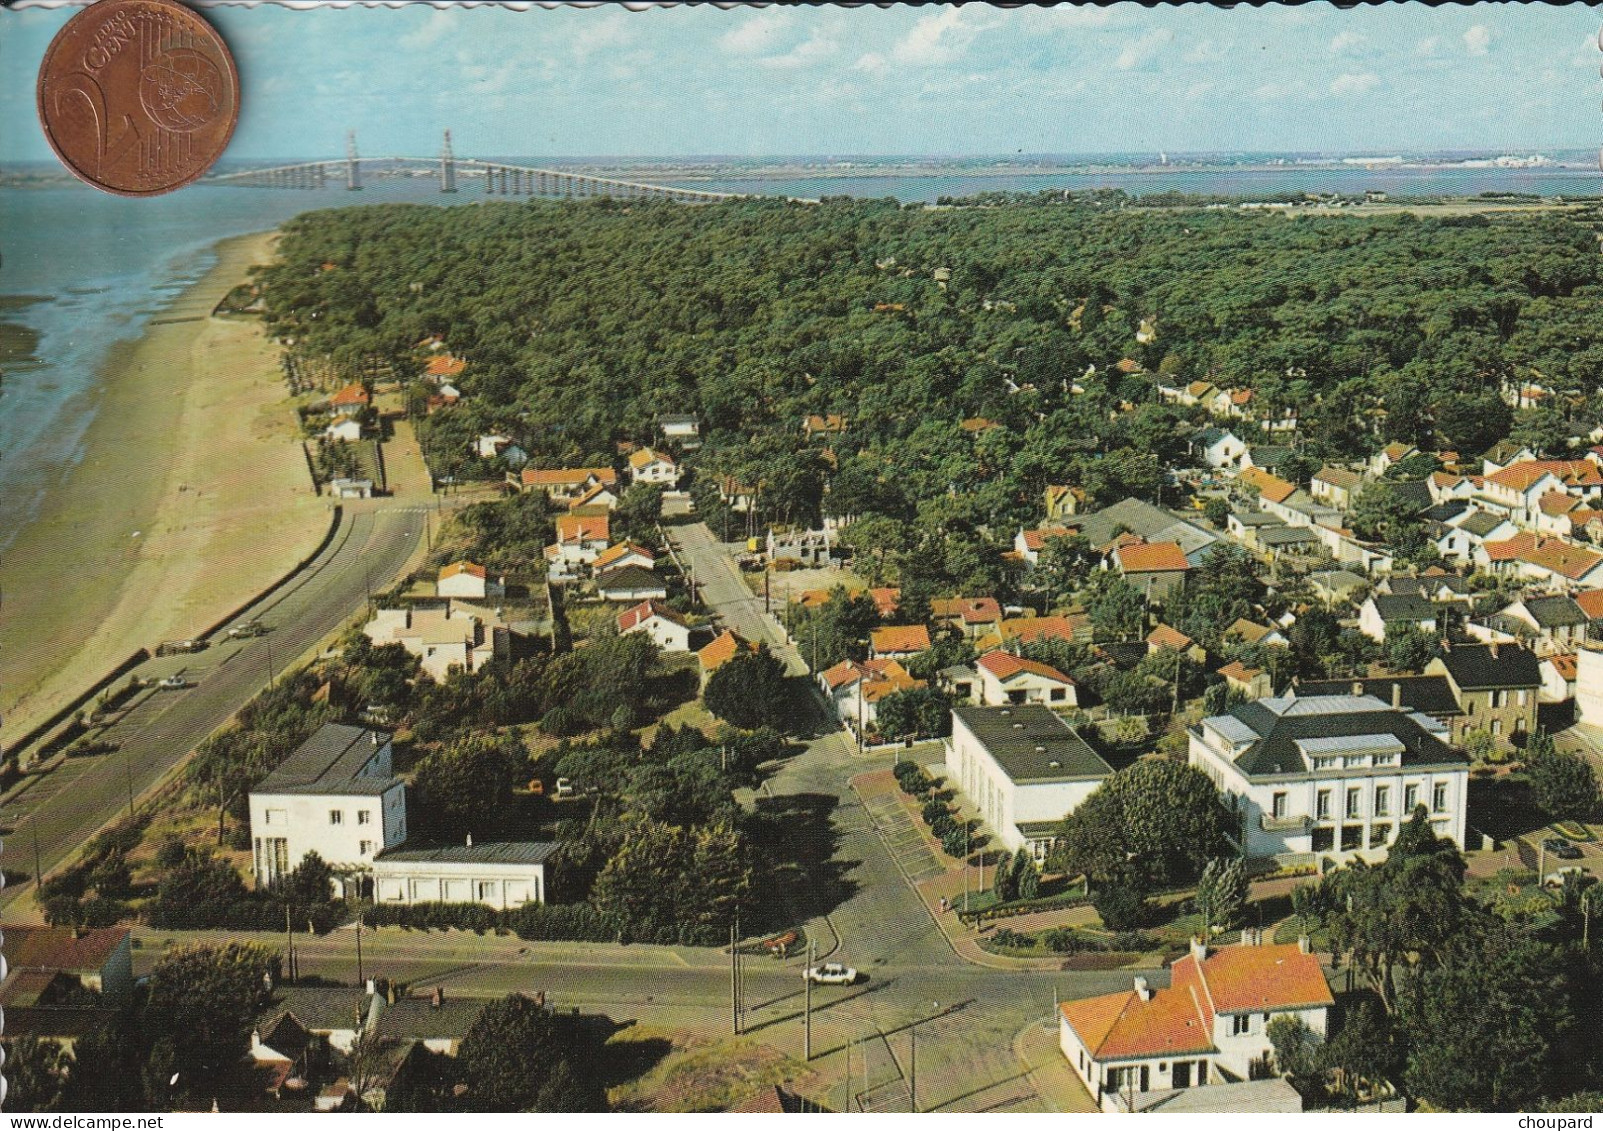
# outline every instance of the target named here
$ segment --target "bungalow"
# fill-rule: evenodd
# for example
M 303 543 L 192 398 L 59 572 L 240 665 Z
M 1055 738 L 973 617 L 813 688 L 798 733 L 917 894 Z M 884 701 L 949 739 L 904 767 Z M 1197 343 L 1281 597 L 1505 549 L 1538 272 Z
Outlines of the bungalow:
M 630 454 L 628 464 L 631 482 L 666 486 L 671 487 L 677 484 L 680 473 L 678 465 L 668 454 L 648 448 L 642 448 Z
M 66 975 L 74 985 L 99 994 L 107 1005 L 118 1006 L 130 1001 L 134 988 L 131 930 L 116 926 L 82 929 L 15 924 L 5 924 L 4 935 L 6 980 L 25 972 L 45 972 Z M 5 1018 L 7 1039 L 14 1037 L 12 1012 L 8 1007 Z
M 901 592 L 900 588 L 894 587 L 877 587 L 868 589 L 868 594 L 875 605 L 878 616 L 883 620 L 891 619 L 898 611 Z
M 1327 606 L 1345 604 L 1358 592 L 1368 585 L 1368 581 L 1362 576 L 1344 569 L 1311 572 L 1307 578 L 1310 586 Z
M 1013 544 L 1015 552 L 1031 567 L 1038 565 L 1041 552 L 1049 540 L 1070 536 L 1076 531 L 1062 527 L 1052 526 L 1027 531 L 1021 527 L 1015 536 Z
M 1438 503 L 1454 500 L 1465 500 L 1474 496 L 1484 485 L 1484 480 L 1480 477 L 1470 477 L 1443 471 L 1432 472 L 1426 481 L 1432 497 Z
M 503 597 L 505 593 L 504 578 L 490 579 L 486 568 L 467 560 L 461 560 L 442 567 L 437 574 L 436 595 L 443 598 L 458 598 L 483 600 Z
M 1386 641 L 1388 630 L 1394 631 L 1402 627 L 1412 627 L 1434 635 L 1439 631 L 1437 606 L 1427 598 L 1413 595 L 1371 594 L 1360 608 L 1358 627 L 1363 634 L 1379 642 Z
M 870 655 L 877 659 L 894 658 L 901 659 L 910 658 L 928 650 L 931 645 L 929 630 L 925 625 L 884 626 L 870 630 Z
M 1491 475 L 1517 463 L 1536 460 L 1537 456 L 1534 450 L 1509 439 L 1503 439 L 1482 455 L 1482 475 Z
M 720 667 L 743 652 L 758 652 L 759 645 L 747 640 L 727 628 L 713 640 L 698 651 L 697 656 L 702 669 L 703 683 Z
M 603 514 L 614 510 L 619 504 L 619 496 L 607 484 L 595 483 L 576 495 L 567 500 L 567 506 L 570 513 L 585 514 Z
M 1229 688 L 1251 699 L 1257 699 L 1269 696 L 1272 692 L 1272 678 L 1268 672 L 1263 669 L 1249 666 L 1238 660 L 1229 663 L 1220 668 L 1217 673 Z
M 1149 600 L 1164 601 L 1183 585 L 1190 564 L 1180 545 L 1174 542 L 1128 544 L 1117 548 L 1110 557 L 1114 567 Z
M 437 354 L 428 359 L 423 371 L 423 378 L 433 384 L 437 385 L 459 378 L 465 370 L 466 364 L 465 360 L 448 354 Z
M 364 427 L 359 415 L 342 413 L 336 416 L 324 429 L 322 435 L 325 440 L 332 442 L 357 442 L 363 439 Z
M 1289 647 L 1289 640 L 1279 629 L 1269 625 L 1260 624 L 1244 618 L 1239 618 L 1224 630 L 1221 638 L 1226 642 L 1237 641 L 1250 646 L 1261 646 Z
M 936 623 L 961 630 L 968 639 L 975 640 L 995 629 L 1003 619 L 1003 612 L 999 603 L 993 597 L 938 599 L 931 602 L 931 616 Z
M 684 618 L 660 599 L 647 599 L 619 614 L 615 622 L 619 636 L 635 631 L 644 633 L 665 652 L 690 652 L 690 627 Z
M 568 580 L 572 578 L 577 567 L 592 564 L 608 547 L 610 539 L 610 524 L 607 515 L 570 514 L 558 516 L 555 523 L 557 541 L 546 548 L 545 554 L 553 580 Z
M 1443 653 L 1429 662 L 1424 674 L 1447 676 L 1464 715 L 1455 722 L 1451 738 L 1455 745 L 1461 745 L 1465 734 L 1473 730 L 1485 731 L 1505 750 L 1536 730 L 1537 706 L 1542 680 L 1539 661 L 1534 653 L 1522 647 L 1496 643 L 1480 645 L 1444 644 Z
M 1189 407 L 1204 403 L 1218 391 L 1210 381 L 1198 380 L 1190 383 L 1178 390 L 1174 398 L 1177 403 Z
M 1216 389 L 1212 396 L 1207 399 L 1206 408 L 1212 415 L 1236 418 L 1245 418 L 1249 414 L 1253 398 L 1253 391 L 1249 389 Z
M 360 410 L 370 407 L 372 398 L 365 386 L 359 383 L 352 383 L 335 392 L 329 399 L 329 406 L 337 414 L 342 410 Z
M 608 547 L 590 564 L 593 571 L 598 574 L 627 566 L 636 566 L 646 570 L 654 570 L 657 556 L 650 550 L 631 542 L 621 542 Z
M 1326 465 L 1311 478 L 1310 492 L 1314 498 L 1343 511 L 1350 509 L 1353 499 L 1363 482 L 1363 477 L 1358 473 L 1345 469 Z
M 681 414 L 664 414 L 657 417 L 655 422 L 665 441 L 678 444 L 682 450 L 692 450 L 700 446 L 700 427 L 699 420 L 695 415 Z
M 847 659 L 818 674 L 819 684 L 840 721 L 851 726 L 860 734 L 878 726 L 878 704 L 889 695 L 927 686 L 926 681 L 913 678 L 901 663 L 893 659 L 870 659 L 860 662 Z
M 493 612 L 482 609 L 470 610 L 454 602 L 443 608 L 414 607 L 377 610 L 362 631 L 374 645 L 398 643 L 419 660 L 422 670 L 437 682 L 444 683 L 453 667 L 471 674 L 476 673 L 492 663 L 509 661 L 511 656 L 510 628 Z
M 647 600 L 662 600 L 667 598 L 667 587 L 663 580 L 652 571 L 637 565 L 626 565 L 595 575 L 595 586 L 598 594 L 604 601 L 634 603 Z
M 981 655 L 974 665 L 978 677 L 981 703 L 987 706 L 998 706 L 1037 703 L 1052 706 L 1077 706 L 1076 684 L 1072 678 L 1049 665 L 1020 657 L 1008 652 L 998 650 Z
M 1160 622 L 1145 638 L 1151 652 L 1163 650 L 1181 653 L 1200 664 L 1206 661 L 1207 650 L 1186 634 L 1166 624 Z
M 1272 562 L 1299 561 L 1309 559 L 1320 554 L 1322 543 L 1316 533 L 1308 527 L 1283 525 L 1261 529 L 1258 533 L 1258 540 L 1263 552 Z
M 546 901 L 545 865 L 559 845 L 548 842 L 485 842 L 476 844 L 470 840 L 464 845 L 388 848 L 375 857 L 371 865 L 374 902 L 398 904 L 437 903 L 479 903 L 500 911 Z
M 1088 644 L 1092 642 L 1093 630 L 1088 616 L 1082 612 L 1064 615 L 1030 616 L 1004 619 L 996 623 L 993 629 L 974 641 L 974 648 L 980 653 L 1012 645 L 1021 645 L 1043 640 L 1059 640 L 1069 643 Z
M 1259 510 L 1246 510 L 1239 512 L 1231 511 L 1226 518 L 1226 532 L 1252 549 L 1261 549 L 1259 538 L 1260 532 L 1270 528 L 1286 529 L 1286 524 L 1278 517 Z
M 1526 532 L 1502 541 L 1483 543 L 1476 555 L 1476 562 L 1496 575 L 1525 578 L 1565 590 L 1603 588 L 1603 554 L 1554 538 Z
M 540 469 L 525 468 L 514 476 L 509 474 L 508 481 L 524 492 L 542 491 L 554 502 L 565 506 L 597 485 L 613 488 L 617 486 L 617 472 L 611 467 Z
M 1106 1112 L 1141 1109 L 1148 1094 L 1160 1102 L 1177 1093 L 1247 1081 L 1274 1050 L 1267 1031 L 1280 1018 L 1296 1019 L 1321 1038 L 1326 1032 L 1334 997 L 1306 936 L 1288 944 L 1263 943 L 1262 932 L 1243 931 L 1241 944 L 1212 949 L 1200 939 L 1192 939 L 1190 951 L 1172 964 L 1169 988 L 1152 990 L 1144 977 L 1134 977 L 1133 989 L 1062 1003 L 1059 1008 L 1060 1049 L 1099 1107 Z
M 1190 445 L 1192 451 L 1209 467 L 1214 469 L 1236 470 L 1242 467 L 1247 451 L 1247 445 L 1228 430 L 1210 426 L 1201 429 L 1193 435 Z
M 1568 702 L 1575 698 L 1578 673 L 1578 658 L 1574 652 L 1546 656 L 1541 662 L 1542 685 L 1539 694 L 1539 701 L 1550 703 Z
M 1529 635 L 1536 640 L 1535 648 L 1539 655 L 1574 652 L 1575 648 L 1585 641 L 1591 619 L 1575 599 L 1566 595 L 1521 597 L 1501 610 L 1503 615 L 1519 622 L 1530 629 Z
M 1376 477 L 1384 476 L 1390 468 L 1413 456 L 1420 455 L 1419 449 L 1411 445 L 1398 441 L 1388 444 L 1369 459 L 1368 466 L 1370 474 Z
M 495 434 L 480 434 L 474 442 L 474 449 L 479 459 L 492 460 L 500 456 L 504 450 L 513 443 L 512 437 L 497 433 Z
M 1087 500 L 1084 490 L 1078 487 L 1063 485 L 1048 485 L 1044 492 L 1046 519 L 1051 520 L 1078 515 L 1085 507 Z
M 950 780 L 961 790 L 1004 849 L 1011 852 L 1026 846 L 1038 860 L 1045 859 L 1064 817 L 1075 810 L 1114 771 L 1057 713 L 1038 703 L 1015 706 L 958 706 L 952 712 L 952 734 L 945 744 L 945 764 Z

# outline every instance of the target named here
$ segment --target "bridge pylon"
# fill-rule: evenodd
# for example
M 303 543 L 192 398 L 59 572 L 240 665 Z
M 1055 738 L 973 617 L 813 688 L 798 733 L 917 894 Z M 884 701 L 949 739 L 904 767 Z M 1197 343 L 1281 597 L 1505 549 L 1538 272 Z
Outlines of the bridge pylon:
M 450 129 L 445 129 L 444 134 L 444 140 L 440 163 L 440 192 L 445 193 L 456 193 L 456 166 L 452 146 Z
M 362 189 L 360 168 L 355 131 L 350 129 L 347 136 L 346 177 L 347 183 L 346 187 L 348 191 L 358 191 Z

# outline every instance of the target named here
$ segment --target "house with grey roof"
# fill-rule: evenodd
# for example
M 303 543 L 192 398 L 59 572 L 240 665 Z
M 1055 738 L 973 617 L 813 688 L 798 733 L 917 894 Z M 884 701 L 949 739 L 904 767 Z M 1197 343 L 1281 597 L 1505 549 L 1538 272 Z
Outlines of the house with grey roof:
M 994 707 L 960 706 L 953 709 L 951 737 L 945 741 L 945 765 L 950 778 L 963 792 L 999 841 L 1011 852 L 1027 846 L 1038 859 L 1044 859 L 1063 818 L 1073 811 L 1114 771 L 1059 715 L 1043 704 L 1026 704 Z
M 1246 465 L 1247 445 L 1229 430 L 1207 425 L 1192 436 L 1191 449 L 1209 467 L 1214 469 L 1237 470 Z
M 1467 732 L 1477 730 L 1487 732 L 1503 750 L 1519 743 L 1536 728 L 1538 696 L 1543 682 L 1538 656 L 1525 647 L 1493 641 L 1485 644 L 1444 643 L 1443 652 L 1426 666 L 1426 674 L 1447 676 L 1464 713 L 1454 727 L 1454 741 L 1460 743 Z
M 546 863 L 559 846 L 550 842 L 490 842 L 475 844 L 470 839 L 463 845 L 402 848 L 383 851 L 371 864 L 374 900 L 379 903 L 480 903 L 500 910 L 546 901 Z
M 1423 596 L 1375 593 L 1368 597 L 1360 608 L 1358 627 L 1362 633 L 1379 642 L 1385 642 L 1388 632 L 1406 626 L 1434 634 L 1438 631 L 1438 615 L 1440 611 L 1435 603 Z
M 1520 634 L 1533 641 L 1534 650 L 1541 656 L 1574 652 L 1586 638 L 1590 618 L 1573 597 L 1567 595 L 1524 596 L 1501 610 L 1501 615 L 1527 628 L 1529 632 Z
M 323 725 L 248 795 L 256 879 L 259 886 L 271 885 L 297 867 L 311 851 L 336 869 L 365 868 L 384 849 L 400 845 L 406 838 L 405 782 L 394 774 L 391 734 L 373 729 L 332 723 Z
M 1323 858 L 1343 862 L 1356 858 L 1379 860 L 1414 810 L 1423 806 L 1435 833 L 1464 845 L 1469 760 L 1450 744 L 1448 727 L 1430 716 L 1368 694 L 1306 695 L 1293 694 L 1241 703 L 1227 714 L 1208 717 L 1189 730 L 1188 761 L 1208 775 L 1241 817 L 1247 856 L 1302 863 Z
M 1173 542 L 1179 544 L 1191 567 L 1199 566 L 1219 542 L 1219 535 L 1188 522 L 1167 511 L 1138 499 L 1128 498 L 1082 518 L 1077 524 L 1081 534 L 1092 547 L 1100 548 L 1112 543 L 1120 531 L 1127 531 L 1150 543 Z

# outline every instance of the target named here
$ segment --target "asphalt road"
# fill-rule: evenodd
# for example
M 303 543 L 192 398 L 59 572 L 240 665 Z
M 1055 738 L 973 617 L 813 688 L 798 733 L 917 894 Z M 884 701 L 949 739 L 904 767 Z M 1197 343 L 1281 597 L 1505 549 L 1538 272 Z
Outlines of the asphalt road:
M 120 745 L 116 752 L 71 760 L 38 780 L 6 809 L 8 861 L 13 869 L 32 869 L 36 860 L 47 873 L 146 790 L 158 783 L 182 758 L 268 684 L 283 666 L 300 656 L 364 604 L 370 591 L 385 586 L 400 572 L 424 536 L 426 507 L 379 504 L 347 509 L 334 539 L 306 570 L 242 619 L 259 619 L 270 629 L 264 636 L 240 641 L 228 641 L 225 625 L 201 653 L 153 659 L 132 674 L 147 680 L 180 673 L 193 684 L 186 689 L 140 692 L 104 736 Z

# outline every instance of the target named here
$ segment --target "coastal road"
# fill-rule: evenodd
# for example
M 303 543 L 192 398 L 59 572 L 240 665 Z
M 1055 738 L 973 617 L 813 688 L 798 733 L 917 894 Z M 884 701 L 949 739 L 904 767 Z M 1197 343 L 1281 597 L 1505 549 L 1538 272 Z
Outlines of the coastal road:
M 146 680 L 180 673 L 193 685 L 182 690 L 140 692 L 104 736 L 119 745 L 113 753 L 71 759 L 30 786 L 0 814 L 7 829 L 7 863 L 14 871 L 32 870 L 36 862 L 47 874 L 106 823 L 128 809 L 131 800 L 156 784 L 206 736 L 225 722 L 282 670 L 364 605 L 370 592 L 384 587 L 401 572 L 425 535 L 427 505 L 400 506 L 382 503 L 347 507 L 334 538 L 305 570 L 241 619 L 260 619 L 270 631 L 258 638 L 229 642 L 224 626 L 202 653 L 152 659 L 132 674 Z M 20 889 L 7 888 L 0 900 Z

